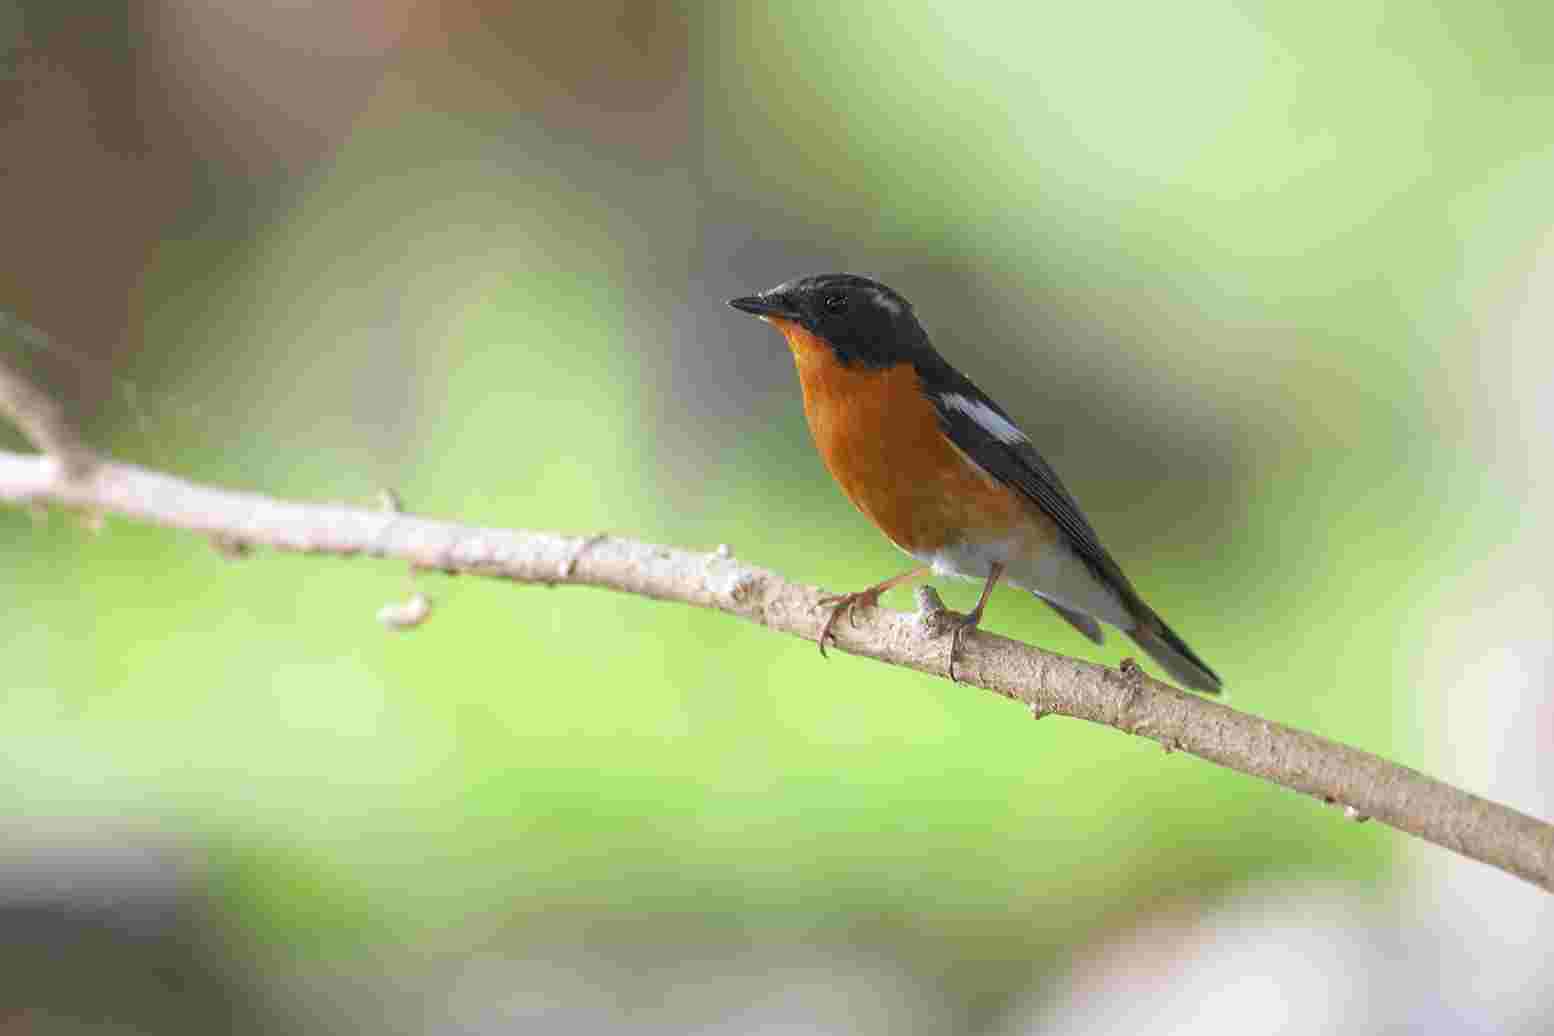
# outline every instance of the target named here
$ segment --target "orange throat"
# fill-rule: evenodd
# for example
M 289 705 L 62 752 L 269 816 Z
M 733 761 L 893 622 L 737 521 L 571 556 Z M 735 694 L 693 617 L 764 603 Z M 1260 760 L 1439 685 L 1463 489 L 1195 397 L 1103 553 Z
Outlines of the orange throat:
M 914 364 L 904 361 L 883 369 L 843 365 L 830 345 L 793 321 L 768 318 L 785 336 L 793 356 L 803 391 L 805 411 L 816 447 L 827 469 L 849 500 L 902 550 L 920 556 L 953 544 L 1009 534 L 1008 530 L 1029 524 L 1022 503 L 959 452 L 940 429 L 937 411 L 924 393 Z

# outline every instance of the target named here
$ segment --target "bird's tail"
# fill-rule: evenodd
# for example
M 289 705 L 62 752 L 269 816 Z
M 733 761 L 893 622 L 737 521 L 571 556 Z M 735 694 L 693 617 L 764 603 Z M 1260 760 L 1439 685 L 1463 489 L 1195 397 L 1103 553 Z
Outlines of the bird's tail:
M 1222 687 L 1221 679 L 1194 651 L 1151 610 L 1145 608 L 1136 627 L 1128 632 L 1130 637 L 1175 680 L 1184 687 L 1210 694 L 1219 694 Z

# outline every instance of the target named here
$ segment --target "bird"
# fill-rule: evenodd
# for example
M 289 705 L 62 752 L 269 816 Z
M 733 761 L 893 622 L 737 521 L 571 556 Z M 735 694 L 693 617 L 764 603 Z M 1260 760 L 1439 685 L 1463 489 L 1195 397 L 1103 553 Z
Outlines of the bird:
M 940 355 L 907 299 L 884 284 L 857 274 L 831 273 L 799 277 L 757 294 L 730 299 L 728 304 L 771 325 L 783 335 L 795 362 L 810 432 L 823 463 L 850 502 L 918 566 L 858 592 L 822 597 L 818 604 L 831 608 L 818 638 L 822 655 L 840 617 L 876 605 L 886 590 L 935 574 L 984 581 L 974 610 L 956 618 L 949 653 L 949 677 L 964 636 L 979 627 L 992 590 L 1002 581 L 1034 594 L 1094 644 L 1103 643 L 1102 622 L 1125 632 L 1172 678 L 1186 688 L 1217 695 L 1222 679 L 1148 606 L 1105 547 L 1071 493 L 1009 413 Z

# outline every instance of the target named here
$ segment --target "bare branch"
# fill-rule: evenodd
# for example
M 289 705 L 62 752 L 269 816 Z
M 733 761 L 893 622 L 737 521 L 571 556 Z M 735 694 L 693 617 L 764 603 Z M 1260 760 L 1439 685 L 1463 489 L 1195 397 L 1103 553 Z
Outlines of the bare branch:
M 9 364 L 4 354 L 0 352 L 0 409 L 39 450 L 55 458 L 67 477 L 78 477 L 88 471 L 96 462 L 95 456 L 84 444 L 59 403 L 38 389 L 33 383 Z M 42 332 L 0 309 L 0 327 L 28 345 L 43 349 L 51 348 L 52 344 Z
M 532 584 L 593 586 L 726 612 L 781 632 L 813 640 L 823 620 L 818 588 L 788 582 L 773 572 L 736 561 L 726 549 L 697 553 L 605 535 L 577 536 L 467 526 L 384 510 L 301 503 L 203 486 L 130 465 L 102 462 L 78 479 L 67 479 L 42 458 L 0 452 L 0 500 L 20 505 L 52 504 L 84 509 L 211 537 L 235 550 L 258 546 L 295 552 L 394 559 L 427 569 L 474 574 Z M 1033 715 L 1064 715 L 1103 724 L 1321 799 L 1355 820 L 1370 817 L 1554 891 L 1554 826 L 1375 756 L 1178 690 L 1127 666 L 1120 672 L 979 631 L 966 639 L 956 667 L 959 680 L 1025 703 Z M 941 635 L 942 606 L 926 595 L 917 615 L 873 608 L 837 628 L 839 650 L 944 677 L 948 639 Z
M 380 509 L 302 503 L 204 486 L 135 466 L 102 461 L 86 448 L 60 406 L 0 358 L 0 408 L 46 456 L 30 457 L 0 451 L 0 501 L 31 507 L 54 504 L 204 535 L 228 556 L 241 556 L 257 545 L 291 552 L 398 559 L 426 569 L 475 574 L 525 583 L 587 585 L 723 611 L 813 641 L 824 620 L 820 590 L 735 561 L 726 544 L 706 555 L 599 534 L 584 537 L 469 526 L 405 515 L 391 496 Z M 1554 826 L 1369 754 L 1241 712 L 1154 680 L 1127 661 L 1120 672 L 979 631 L 964 642 L 958 661 L 959 680 L 1025 703 L 1034 717 L 1058 714 L 1107 725 L 1338 805 L 1352 821 L 1373 818 L 1554 891 Z M 945 610 L 930 587 L 923 589 L 916 615 L 869 608 L 862 622 L 838 624 L 836 646 L 846 652 L 940 676 L 948 676 Z M 430 614 L 430 601 L 418 594 L 406 604 L 384 608 L 379 617 L 390 629 L 411 629 Z M 0 325 L 28 344 L 48 347 L 44 334 L 0 310 Z

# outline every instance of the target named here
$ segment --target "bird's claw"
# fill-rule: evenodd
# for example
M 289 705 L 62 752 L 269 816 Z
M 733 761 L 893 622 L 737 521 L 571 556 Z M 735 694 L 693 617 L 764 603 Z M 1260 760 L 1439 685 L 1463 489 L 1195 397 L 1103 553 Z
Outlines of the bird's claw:
M 820 598 L 817 603 L 821 607 L 831 606 L 831 611 L 818 638 L 818 644 L 822 657 L 826 657 L 826 640 L 834 639 L 833 628 L 843 612 L 847 613 L 851 625 L 857 626 L 855 608 L 860 604 L 866 607 L 876 607 L 881 593 L 872 589 L 854 593 L 831 595 Z
M 955 674 L 955 660 L 965 634 L 978 628 L 980 616 L 975 614 L 965 615 L 956 615 L 952 613 L 950 619 L 953 624 L 948 662 L 948 676 L 952 683 L 959 682 Z

